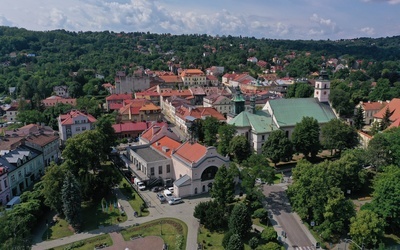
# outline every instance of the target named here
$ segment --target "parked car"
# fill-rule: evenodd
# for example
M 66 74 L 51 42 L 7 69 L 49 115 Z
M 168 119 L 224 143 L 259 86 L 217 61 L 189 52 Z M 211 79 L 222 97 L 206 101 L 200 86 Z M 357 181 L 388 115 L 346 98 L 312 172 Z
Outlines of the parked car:
M 142 191 L 146 189 L 146 187 L 144 183 L 143 182 L 139 182 L 137 185 L 139 190 Z
M 168 201 L 169 205 L 173 205 L 183 203 L 183 200 L 181 198 L 177 197 L 176 198 L 172 198 Z
M 174 187 L 169 187 L 168 190 L 172 193 L 174 193 Z
M 156 195 L 158 199 L 159 199 L 161 203 L 165 202 L 166 200 L 165 196 L 161 193 L 157 193 Z
M 171 192 L 167 189 L 165 190 L 164 191 L 164 195 L 166 198 L 166 199 L 170 200 L 169 199 L 173 198 L 173 196 Z
M 152 191 L 155 192 L 159 192 L 163 190 L 164 190 L 164 188 L 159 186 L 156 186 L 152 188 Z

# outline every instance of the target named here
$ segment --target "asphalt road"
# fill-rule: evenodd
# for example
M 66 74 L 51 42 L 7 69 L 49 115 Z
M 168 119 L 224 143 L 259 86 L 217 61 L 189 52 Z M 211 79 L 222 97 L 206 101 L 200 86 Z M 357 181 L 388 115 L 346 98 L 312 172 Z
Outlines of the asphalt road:
M 285 192 L 285 185 L 264 185 L 263 192 L 266 198 L 267 207 L 272 216 L 272 220 L 275 221 L 276 227 L 279 228 L 278 235 L 281 236 L 281 239 L 287 245 L 286 248 L 289 249 L 317 249 L 314 247 L 315 241 L 309 232 L 307 228 L 302 224 L 299 217 L 293 212 L 288 199 Z M 286 233 L 287 238 L 282 237 L 282 230 Z

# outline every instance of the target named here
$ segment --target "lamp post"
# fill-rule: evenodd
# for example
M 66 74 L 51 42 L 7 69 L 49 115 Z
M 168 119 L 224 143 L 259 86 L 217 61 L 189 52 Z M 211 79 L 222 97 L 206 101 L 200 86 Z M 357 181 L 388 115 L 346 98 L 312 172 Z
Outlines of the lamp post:
M 160 222 L 160 235 L 162 235 L 162 219 Z

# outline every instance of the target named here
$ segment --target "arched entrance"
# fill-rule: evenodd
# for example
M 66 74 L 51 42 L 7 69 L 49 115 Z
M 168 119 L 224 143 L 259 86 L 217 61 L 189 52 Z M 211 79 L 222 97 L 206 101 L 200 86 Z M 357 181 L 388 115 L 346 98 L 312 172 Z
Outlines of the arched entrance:
M 201 181 L 213 180 L 218 170 L 218 167 L 214 166 L 209 166 L 211 167 L 207 167 L 203 172 L 201 176 Z

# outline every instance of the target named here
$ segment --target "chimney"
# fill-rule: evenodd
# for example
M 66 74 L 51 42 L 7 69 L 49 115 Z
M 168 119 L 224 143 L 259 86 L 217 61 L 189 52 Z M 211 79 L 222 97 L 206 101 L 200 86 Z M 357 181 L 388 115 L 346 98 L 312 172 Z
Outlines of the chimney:
M 255 99 L 256 99 L 255 95 L 252 95 L 250 98 L 250 111 L 253 115 L 255 112 Z

